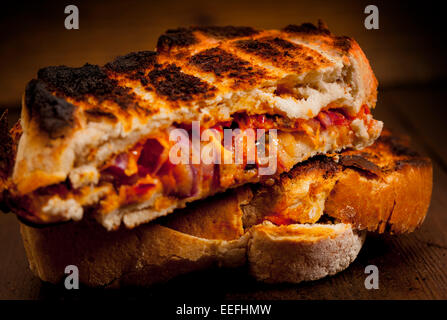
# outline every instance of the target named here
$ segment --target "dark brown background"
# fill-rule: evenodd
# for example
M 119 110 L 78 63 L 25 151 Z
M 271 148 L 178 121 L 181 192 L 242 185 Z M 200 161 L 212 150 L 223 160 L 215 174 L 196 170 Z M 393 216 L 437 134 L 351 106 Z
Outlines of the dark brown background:
M 280 0 L 234 1 L 181 1 L 165 0 L 160 2 L 142 1 L 49 1 L 17 2 L 11 7 L 3 7 L 0 11 L 0 108 L 10 108 L 10 123 L 14 122 L 19 115 L 21 95 L 26 84 L 42 66 L 63 64 L 80 67 L 84 62 L 103 64 L 116 56 L 132 51 L 154 49 L 158 35 L 167 29 L 181 26 L 210 24 L 225 25 L 248 25 L 260 28 L 279 28 L 292 23 L 315 22 L 322 17 L 334 33 L 350 35 L 358 41 L 370 60 L 380 84 L 379 99 L 375 115 L 396 131 L 412 136 L 415 148 L 433 158 L 434 167 L 434 186 L 432 202 L 427 218 L 422 228 L 413 234 L 400 236 L 369 237 L 358 258 L 349 269 L 335 276 L 311 283 L 296 285 L 266 285 L 254 282 L 241 271 L 210 271 L 185 276 L 166 284 L 143 290 L 104 291 L 83 289 L 76 292 L 69 292 L 59 287 L 40 282 L 28 269 L 15 217 L 11 215 L 0 215 L 0 299 L 41 299 L 123 297 L 131 298 L 142 297 L 159 298 L 175 296 L 179 297 L 273 299 L 447 299 L 447 191 L 446 94 L 447 74 L 445 30 L 440 3 L 428 1 L 288 1 Z M 64 7 L 69 4 L 77 4 L 80 11 L 80 30 L 65 30 L 64 25 Z M 363 23 L 366 16 L 363 11 L 367 4 L 377 4 L 380 14 L 380 30 L 365 30 Z M 366 290 L 363 283 L 365 278 L 364 267 L 370 264 L 376 264 L 380 271 L 380 290 Z

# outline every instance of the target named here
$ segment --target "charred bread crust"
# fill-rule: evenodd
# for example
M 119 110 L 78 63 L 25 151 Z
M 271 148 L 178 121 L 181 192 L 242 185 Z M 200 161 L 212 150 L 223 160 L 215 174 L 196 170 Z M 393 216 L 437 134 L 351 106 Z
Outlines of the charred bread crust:
M 66 131 L 74 126 L 74 114 L 76 107 L 72 104 L 51 94 L 44 82 L 40 80 L 33 80 L 27 84 L 25 95 L 25 105 L 29 120 L 33 120 L 39 124 L 39 129 L 49 134 L 49 137 L 53 139 L 64 137 L 64 131 Z

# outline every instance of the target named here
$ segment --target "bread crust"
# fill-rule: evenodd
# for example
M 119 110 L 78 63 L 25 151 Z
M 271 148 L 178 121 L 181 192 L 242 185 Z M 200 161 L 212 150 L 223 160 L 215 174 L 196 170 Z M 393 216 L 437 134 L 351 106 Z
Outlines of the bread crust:
M 65 277 L 64 270 L 67 265 L 74 265 L 78 267 L 81 283 L 92 287 L 134 285 L 142 286 L 165 281 L 182 274 L 215 266 L 237 267 L 244 264 L 247 235 L 230 241 L 222 240 L 214 240 L 196 237 L 156 224 L 144 225 L 134 230 L 123 229 L 113 232 L 108 232 L 95 222 L 87 223 L 83 221 L 78 223 L 70 223 L 49 228 L 37 229 L 21 224 L 21 234 L 31 270 L 42 280 L 53 283 L 60 283 Z
M 221 240 L 200 238 L 156 224 L 143 225 L 133 230 L 122 229 L 114 232 L 107 232 L 95 223 L 88 224 L 84 221 L 41 229 L 37 229 L 21 224 L 20 228 L 24 245 L 31 270 L 42 280 L 53 283 L 60 283 L 65 277 L 64 270 L 67 265 L 76 265 L 79 271 L 80 282 L 89 287 L 147 286 L 159 282 L 163 282 L 183 274 L 212 267 L 241 267 L 248 264 L 252 275 L 258 280 L 268 282 L 299 282 L 319 279 L 344 270 L 356 257 L 364 241 L 364 234 L 358 235 L 348 224 L 326 225 L 302 225 L 276 226 L 268 223 L 254 227 L 239 238 L 231 240 Z
M 248 248 L 248 256 L 250 271 L 252 275 L 261 281 L 271 283 L 296 283 L 315 280 L 338 273 L 345 269 L 354 261 L 363 245 L 366 234 L 356 232 L 347 224 L 325 225 L 324 224 L 275 226 L 271 224 L 256 225 L 251 230 L 252 236 L 249 241 Z

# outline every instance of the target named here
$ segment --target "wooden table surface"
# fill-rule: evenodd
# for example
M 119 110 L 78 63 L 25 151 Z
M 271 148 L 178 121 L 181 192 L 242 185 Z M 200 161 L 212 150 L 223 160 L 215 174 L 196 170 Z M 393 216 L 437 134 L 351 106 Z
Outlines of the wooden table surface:
M 213 270 L 182 276 L 165 284 L 142 290 L 131 289 L 123 290 L 94 290 L 83 288 L 75 292 L 66 290 L 61 287 L 43 283 L 32 274 L 28 267 L 15 216 L 11 214 L 0 215 L 0 299 L 92 299 L 116 297 L 136 298 L 147 297 L 156 298 L 171 297 L 186 298 L 267 299 L 447 299 L 447 179 L 446 104 L 447 95 L 443 86 L 426 88 L 395 88 L 380 91 L 379 102 L 374 115 L 397 132 L 410 135 L 417 150 L 432 157 L 434 168 L 434 186 L 431 205 L 426 220 L 420 229 L 410 235 L 386 236 L 368 235 L 367 240 L 357 259 L 347 270 L 337 275 L 313 282 L 294 285 L 268 285 L 255 282 L 246 275 L 244 270 Z M 365 277 L 364 268 L 371 263 L 379 268 L 379 290 L 366 290 L 364 284 Z M 11 118 L 18 116 L 12 113 Z
M 369 1 L 314 1 L 262 0 L 246 1 L 232 0 L 214 1 L 202 0 L 128 1 L 109 1 L 99 2 L 80 2 L 80 30 L 68 31 L 63 28 L 63 3 L 55 1 L 20 3 L 11 9 L 5 7 L 0 12 L 0 105 L 11 107 L 10 124 L 18 118 L 20 97 L 27 81 L 34 77 L 38 68 L 52 64 L 81 65 L 86 62 L 103 64 L 117 55 L 133 50 L 149 50 L 154 48 L 157 36 L 166 29 L 179 26 L 205 24 L 234 25 L 249 25 L 260 28 L 278 28 L 290 23 L 299 23 L 323 18 L 336 33 L 350 35 L 357 39 L 367 54 L 382 86 L 375 115 L 393 130 L 412 136 L 415 149 L 432 157 L 434 168 L 434 187 L 431 205 L 426 220 L 420 229 L 410 235 L 390 236 L 369 235 L 356 261 L 343 273 L 314 282 L 295 285 L 267 285 L 253 281 L 243 271 L 214 270 L 182 276 L 166 284 L 142 290 L 81 290 L 70 292 L 59 287 L 43 283 L 30 272 L 14 214 L 0 214 L 0 299 L 23 299 L 108 298 L 113 296 L 132 298 L 145 297 L 160 298 L 167 297 L 247 299 L 447 299 L 447 113 L 445 83 L 441 80 L 447 78 L 445 55 L 447 51 L 443 37 L 445 27 L 441 26 L 438 19 L 444 13 L 432 3 L 421 7 L 419 2 L 376 1 L 380 11 L 380 30 L 368 31 L 363 27 L 364 9 Z M 366 265 L 377 265 L 380 273 L 380 290 L 366 290 L 364 285 Z

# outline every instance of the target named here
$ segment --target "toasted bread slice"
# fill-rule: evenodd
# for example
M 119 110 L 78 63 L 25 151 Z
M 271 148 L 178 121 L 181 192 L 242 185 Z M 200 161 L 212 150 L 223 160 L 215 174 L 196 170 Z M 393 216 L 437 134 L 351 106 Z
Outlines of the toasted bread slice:
M 262 181 L 258 166 L 249 170 L 240 165 L 220 165 L 212 172 L 217 179 L 206 179 L 212 169 L 187 165 L 175 166 L 180 173 L 165 174 L 161 162 L 149 174 L 136 165 L 125 167 L 126 179 L 138 174 L 137 189 L 115 184 L 123 182 L 119 174 L 111 175 L 122 156 L 139 161 L 141 145 L 155 153 L 150 156 L 162 162 L 171 143 L 167 137 L 173 128 L 191 127 L 193 121 L 200 121 L 201 129 L 229 127 L 235 122 L 243 130 L 247 124 L 255 129 L 278 128 L 278 140 L 271 143 L 278 145 L 280 157 L 276 174 L 290 170 L 294 165 L 316 154 L 338 151 L 345 148 L 362 148 L 372 143 L 380 134 L 382 123 L 373 119 L 369 111 L 376 106 L 377 81 L 363 52 L 353 39 L 334 35 L 321 23 L 317 27 L 310 24 L 287 27 L 281 30 L 256 30 L 245 27 L 198 27 L 169 30 L 158 39 L 157 52 L 139 52 L 120 57 L 102 67 L 88 64 L 79 68 L 60 66 L 41 69 L 37 77 L 28 84 L 23 100 L 22 117 L 23 134 L 19 141 L 10 190 L 16 212 L 29 221 L 40 224 L 82 219 L 86 207 L 96 207 L 95 217 L 108 229 L 116 229 L 122 223 L 131 228 L 183 207 L 189 202 L 248 183 Z M 175 180 L 178 176 L 190 178 Z
M 188 218 L 186 212 L 180 213 L 180 222 L 170 221 L 162 225 L 153 223 L 140 226 L 132 230 L 121 229 L 117 231 L 109 232 L 93 221 L 84 220 L 50 227 L 36 228 L 21 224 L 21 233 L 31 270 L 43 281 L 55 283 L 61 282 L 65 278 L 64 270 L 67 265 L 75 265 L 79 268 L 80 282 L 88 286 L 145 286 L 168 280 L 179 275 L 211 267 L 240 267 L 248 263 L 253 276 L 262 281 L 269 282 L 296 282 L 314 280 L 342 271 L 355 259 L 363 244 L 364 234 L 352 230 L 350 224 L 323 224 L 276 226 L 268 222 L 258 225 L 239 234 L 242 221 L 241 199 L 230 192 L 218 197 L 218 201 L 197 204 L 196 209 L 208 211 L 205 216 L 194 215 Z M 203 225 L 214 226 L 207 231 Z M 220 206 L 222 201 L 228 202 L 228 205 Z
M 21 232 L 31 269 L 43 280 L 56 283 L 63 279 L 65 265 L 73 264 L 79 267 L 81 282 L 90 286 L 123 285 L 129 284 L 142 286 L 169 279 L 177 275 L 213 266 L 235 267 L 247 264 L 253 276 L 262 281 L 271 282 L 298 282 L 318 279 L 345 269 L 356 257 L 363 243 L 365 230 L 396 233 L 413 231 L 423 220 L 430 202 L 432 171 L 430 160 L 411 151 L 403 141 L 384 132 L 383 136 L 371 147 L 361 151 L 345 151 L 333 157 L 315 158 L 295 168 L 289 173 L 283 174 L 273 187 L 248 185 L 190 205 L 174 214 L 131 230 L 121 229 L 110 233 L 90 219 L 38 229 L 21 224 Z M 325 187 L 308 185 L 309 180 Z M 413 186 L 418 186 L 420 190 L 417 194 Z M 284 210 L 293 205 L 296 210 Z M 272 196 L 266 199 L 269 189 Z M 301 203 L 303 210 L 297 210 Z M 409 209 L 401 210 L 402 205 Z M 349 205 L 349 214 L 345 211 Z
M 214 201 L 195 204 L 197 212 L 206 212 L 204 216 L 196 215 L 187 218 L 188 212 L 178 212 L 181 222 L 170 222 L 176 229 L 155 223 L 145 224 L 131 230 L 122 228 L 116 231 L 108 231 L 91 219 L 84 219 L 78 222 L 72 222 L 41 228 L 34 228 L 21 223 L 21 233 L 31 270 L 44 281 L 56 283 L 63 279 L 65 267 L 69 264 L 78 266 L 81 282 L 89 286 L 114 286 L 133 285 L 142 286 L 167 280 L 181 274 L 218 265 L 232 267 L 245 265 L 248 234 L 240 231 L 242 224 L 242 212 L 238 204 L 239 198 L 233 193 L 227 193 L 218 196 Z M 203 225 L 213 227 L 213 229 L 202 228 Z
M 348 150 L 339 154 L 323 157 L 317 157 L 297 166 L 287 174 L 283 174 L 273 185 L 254 188 L 254 199 L 243 207 L 245 212 L 244 223 L 246 227 L 267 220 L 279 224 L 304 223 L 315 223 L 325 214 L 340 222 L 352 224 L 354 229 L 382 232 L 399 233 L 411 232 L 423 222 L 430 203 L 432 188 L 432 165 L 430 159 L 419 155 L 409 148 L 408 139 L 391 135 L 390 131 L 384 130 L 380 138 L 372 145 L 360 151 Z

